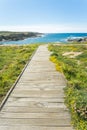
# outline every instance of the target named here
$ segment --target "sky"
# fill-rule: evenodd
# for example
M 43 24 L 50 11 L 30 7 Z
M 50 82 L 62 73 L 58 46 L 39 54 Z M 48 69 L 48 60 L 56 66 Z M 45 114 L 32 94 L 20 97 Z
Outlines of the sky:
M 30 31 L 47 33 L 64 32 L 87 32 L 87 0 L 0 0 L 0 31 Z

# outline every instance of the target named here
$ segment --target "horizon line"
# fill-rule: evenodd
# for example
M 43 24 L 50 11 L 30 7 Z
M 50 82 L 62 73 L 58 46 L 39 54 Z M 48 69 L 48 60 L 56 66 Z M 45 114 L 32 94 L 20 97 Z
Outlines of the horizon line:
M 1 32 L 27 32 L 40 33 L 48 34 L 53 33 L 87 33 L 87 32 L 44 32 L 32 31 L 19 31 L 15 30 L 17 31 L 11 30 L 3 30 L 5 31 L 1 30 L 0 31 Z
M 10 25 L 6 26 L 0 26 L 0 31 L 5 31 L 20 32 L 32 32 L 47 33 L 87 33 L 87 30 L 85 26 L 70 25 L 61 25 L 63 24 L 59 25 L 61 24 L 57 25 L 53 25 L 50 24 L 46 25 L 31 25 L 27 26 L 23 25 L 24 26 L 20 25 L 21 26 L 17 25 L 13 25 L 15 26 Z

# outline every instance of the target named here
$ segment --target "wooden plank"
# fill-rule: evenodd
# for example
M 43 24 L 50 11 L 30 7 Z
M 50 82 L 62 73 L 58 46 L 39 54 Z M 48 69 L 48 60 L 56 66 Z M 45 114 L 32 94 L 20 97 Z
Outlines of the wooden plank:
M 0 125 L 4 125 L 17 124 L 18 125 L 19 124 L 23 126 L 24 125 L 37 126 L 70 126 L 70 119 L 60 119 L 62 118 L 58 119 L 52 119 L 54 118 L 46 119 L 40 119 L 42 118 L 38 119 L 40 118 L 36 119 L 32 119 L 34 118 L 29 119 L 25 118 L 27 119 L 16 119 L 6 118 L 8 119 L 4 118 L 0 118 Z
M 64 94 L 63 93 L 53 92 L 54 93 L 48 92 L 43 92 L 45 91 L 41 92 L 37 92 L 39 91 L 34 92 L 26 91 L 21 91 L 17 92 L 14 92 L 10 95 L 13 97 L 29 97 L 34 98 L 32 97 L 36 98 L 34 97 L 38 98 L 36 97 L 42 97 L 40 98 L 44 97 L 48 98 L 46 97 L 51 98 L 53 97 L 54 99 L 54 97 L 59 98 L 60 97 L 64 97 Z M 20 93 L 19 94 L 19 92 L 20 92 Z
M 25 84 L 23 83 L 29 84 L 33 83 L 34 84 L 38 84 L 36 83 L 41 84 L 52 84 L 50 83 L 54 84 L 54 87 L 57 83 L 59 86 L 65 86 L 66 85 L 65 81 L 61 78 L 54 79 L 54 76 L 52 80 L 52 77 L 51 80 L 48 76 L 48 78 L 44 80 L 43 78 L 35 78 L 37 79 L 33 78 L 30 78 L 26 80 L 22 80 L 20 79 L 18 83 L 19 83 L 23 84 L 21 83 Z
M 16 125 L 11 125 L 9 126 L 0 126 L 0 130 L 74 130 L 70 127 L 48 127 L 50 126 L 46 127 L 48 126 L 42 127 L 44 126 L 40 127 L 42 126 L 37 127 L 39 126 L 30 126 L 26 125 L 28 126 L 24 125 L 26 126 Z
M 44 109 L 44 107 L 42 108 L 38 107 L 40 108 L 36 107 L 31 108 L 29 107 L 22 107 L 21 105 L 21 108 L 16 106 L 11 107 L 13 106 L 9 107 L 10 106 L 5 106 L 1 112 L 5 112 L 10 113 L 8 112 L 21 113 L 43 113 L 41 112 L 45 113 L 43 112 L 48 113 L 55 112 L 59 113 L 63 113 L 68 111 L 69 110 L 65 107 L 67 106 L 61 106 L 53 108 L 55 107 L 48 107 L 50 108 L 46 107 Z
M 62 103 L 56 102 L 50 102 L 40 101 L 42 102 L 34 101 L 24 102 L 26 101 L 22 102 L 24 101 L 20 102 L 8 102 L 4 105 L 7 106 L 15 106 L 24 107 L 22 106 L 26 107 L 24 106 L 28 107 L 32 107 L 43 108 L 48 108 L 46 107 L 51 108 L 49 107 L 53 108 L 64 107 L 66 106 Z
M 32 97 L 34 98 L 20 98 L 14 97 L 10 97 L 8 100 L 8 102 L 15 102 L 13 103 L 20 102 L 27 102 L 28 103 L 32 101 L 33 102 L 37 101 L 38 102 L 59 102 L 60 103 L 64 102 L 64 99 L 62 97 L 56 98 L 51 97 L 53 98 L 40 98 L 42 97 L 38 98 L 34 97 L 36 98 Z
M 14 94 L 19 95 L 24 95 L 32 97 L 33 96 L 34 97 L 38 97 L 36 96 L 41 97 L 39 96 L 44 97 L 46 96 L 47 97 L 51 96 L 52 98 L 52 96 L 55 97 L 59 96 L 57 97 L 61 96 L 59 97 L 63 96 L 64 98 L 64 95 L 63 90 L 61 94 L 59 90 L 45 90 L 45 92 L 42 88 L 42 90 L 21 90 L 23 89 L 19 90 L 14 89 L 14 92 L 13 90 L 12 95 L 16 95 Z
M 51 90 L 51 91 L 54 90 L 61 92 L 59 93 L 64 92 L 64 90 L 60 88 L 65 88 L 65 86 L 52 86 L 48 85 L 40 86 L 39 84 L 37 88 L 37 85 L 25 85 L 27 84 L 23 85 L 21 84 L 16 86 L 16 90 L 24 90 L 22 91 L 28 90 L 26 91 L 35 90 L 44 90 L 42 91 Z M 15 90 L 15 89 L 14 88 L 14 90 Z
M 62 86 L 61 84 L 56 82 L 53 82 L 49 81 L 51 82 L 45 81 L 46 82 L 41 81 L 37 81 L 39 82 L 35 81 L 33 82 L 25 83 L 27 82 L 23 83 L 18 82 L 16 86 L 17 87 L 22 87 L 20 86 L 24 87 L 28 86 L 34 88 L 32 87 L 41 88 L 45 88 L 43 87 L 48 88 L 48 87 L 51 88 L 53 87 L 55 90 L 55 86 L 57 88 L 61 88 L 62 91 L 64 87 L 65 89 L 65 84 L 62 83 Z
M 47 79 L 45 80 L 52 79 L 52 81 L 55 75 L 55 81 L 56 79 L 60 80 L 63 78 L 56 74 L 42 74 L 42 76 L 40 72 L 40 74 L 32 73 L 33 74 L 28 73 L 30 74 L 26 73 L 22 76 L 21 80 L 25 80 L 38 79 L 43 79 L 43 80 Z
M 39 118 L 40 119 L 45 119 L 43 118 L 47 119 L 51 119 L 49 118 L 54 119 L 61 119 L 59 118 L 64 119 L 69 119 L 70 117 L 69 118 L 69 113 L 68 112 L 58 113 L 57 112 L 55 113 L 56 112 L 50 113 L 13 113 L 9 112 L 11 113 L 1 112 L 0 114 L 0 118 L 6 118 L 4 119 L 8 118 L 15 119 L 13 118 L 17 119 L 21 119 L 19 118 L 24 119 L 31 119 L 31 118 L 35 119 Z

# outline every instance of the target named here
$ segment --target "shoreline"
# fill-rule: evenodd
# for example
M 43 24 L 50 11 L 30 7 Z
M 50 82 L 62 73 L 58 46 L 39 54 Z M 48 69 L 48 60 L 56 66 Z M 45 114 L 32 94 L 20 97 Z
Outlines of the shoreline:
M 2 41 L 1 40 L 0 45 L 9 45 L 7 44 L 11 45 L 15 44 L 17 45 L 21 45 L 25 44 L 23 45 L 30 44 L 39 44 L 37 43 L 44 44 L 42 43 L 46 44 L 51 43 L 55 44 L 58 43 L 65 44 L 69 44 L 74 42 L 75 44 L 75 41 L 78 45 L 80 43 L 84 43 L 84 41 L 86 41 L 87 43 L 86 39 L 87 39 L 87 32 L 86 34 L 82 33 L 74 34 L 75 33 L 70 34 L 72 33 L 66 34 L 68 33 L 63 33 L 61 34 L 57 33 L 55 34 L 41 34 L 39 35 L 38 33 L 37 37 L 32 36 L 34 37 L 29 37 L 22 40 L 23 39 L 16 41 L 12 40 Z M 74 37 L 75 39 L 76 40 L 73 39 Z M 85 40 L 83 40 L 84 39 L 85 37 Z M 79 38 L 81 39 L 78 39 Z
M 28 38 L 33 38 L 40 37 L 44 34 L 36 32 L 35 32 L 0 32 L 0 42 L 4 42 L 17 41 L 24 40 Z

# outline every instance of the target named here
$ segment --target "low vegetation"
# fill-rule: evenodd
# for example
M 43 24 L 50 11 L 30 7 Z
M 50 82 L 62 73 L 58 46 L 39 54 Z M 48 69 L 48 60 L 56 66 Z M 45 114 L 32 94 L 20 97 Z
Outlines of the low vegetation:
M 32 54 L 38 46 L 39 45 L 36 45 L 32 44 L 34 45 L 30 45 L 16 46 L 0 46 L 0 100 L 1 102 L 4 96 L 5 96 L 8 91 L 19 75 L 22 70 L 24 66 L 27 62 Z
M 70 110 L 72 117 L 72 122 L 76 130 L 87 130 L 87 45 L 80 45 L 82 44 L 77 45 L 73 44 L 74 45 L 67 44 L 69 45 L 60 45 L 62 46 L 56 45 L 49 45 L 49 49 L 52 53 L 50 59 L 51 61 L 55 63 L 56 67 L 56 69 L 65 75 L 67 80 L 67 87 L 65 89 L 66 98 L 65 101 Z M 74 53 L 71 53 L 72 52 Z

